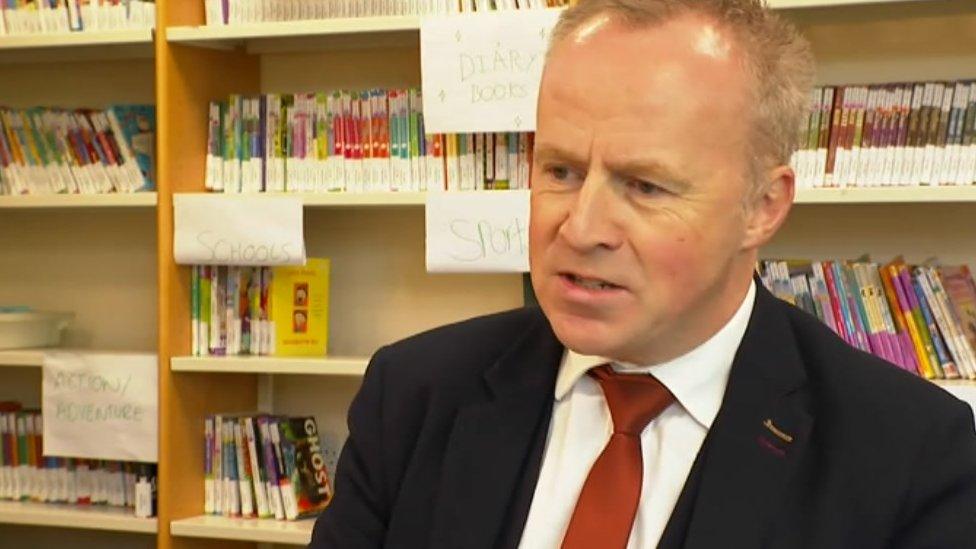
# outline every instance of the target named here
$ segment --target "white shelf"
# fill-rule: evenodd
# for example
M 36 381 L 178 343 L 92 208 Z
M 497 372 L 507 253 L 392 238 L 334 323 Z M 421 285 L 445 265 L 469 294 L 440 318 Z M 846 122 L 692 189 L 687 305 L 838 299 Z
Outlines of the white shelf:
M 795 204 L 856 204 L 879 203 L 930 203 L 953 202 L 976 202 L 976 185 L 963 186 L 905 187 L 839 188 L 797 189 L 795 200 Z
M 284 51 L 307 51 L 321 49 L 342 49 L 372 47 L 387 47 L 401 45 L 419 45 L 420 16 L 382 16 L 375 17 L 343 18 L 218 26 L 170 27 L 166 29 L 166 40 L 171 43 L 214 49 L 228 49 L 243 48 L 250 53 L 266 53 Z
M 171 357 L 171 370 L 179 372 L 213 372 L 238 373 L 284 374 L 342 376 L 360 376 L 364 375 L 369 358 L 351 357 L 306 358 L 296 357 L 262 357 L 242 356 L 240 357 Z
M 306 519 L 298 521 L 281 521 L 265 519 L 244 519 L 205 515 L 185 519 L 175 520 L 170 523 L 170 533 L 175 537 L 187 537 L 286 544 L 295 545 L 307 545 L 310 541 L 315 519 Z
M 935 380 L 934 382 L 958 398 L 966 402 L 976 411 L 976 381 L 966 380 Z
M 131 509 L 102 506 L 83 506 L 28 502 L 0 501 L 0 524 L 10 524 L 72 528 L 136 533 L 153 534 L 157 532 L 157 518 L 136 518 Z
M 0 195 L 0 209 L 5 208 L 86 208 L 109 207 L 154 207 L 157 203 L 157 192 L 138 192 L 136 193 L 80 194 L 28 195 Z
M 336 193 L 302 193 L 298 194 L 278 193 L 265 193 L 269 196 L 299 196 L 302 200 L 304 205 L 310 207 L 379 207 L 402 206 L 423 206 L 426 202 L 426 192 L 390 192 L 368 193 L 351 193 L 340 192 Z
M 11 366 L 34 367 L 39 367 L 43 366 L 44 349 L 17 349 L 13 350 L 0 350 L 0 367 Z
M 95 32 L 79 32 L 7 36 L 0 37 L 0 63 L 10 63 L 46 61 L 93 60 L 144 58 L 148 59 L 153 57 L 153 29 L 125 29 Z

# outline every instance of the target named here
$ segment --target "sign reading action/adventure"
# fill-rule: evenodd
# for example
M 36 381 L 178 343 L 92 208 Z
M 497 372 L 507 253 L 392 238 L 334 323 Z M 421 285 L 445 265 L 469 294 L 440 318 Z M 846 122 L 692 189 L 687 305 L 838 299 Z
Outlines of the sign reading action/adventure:
M 153 354 L 118 354 L 51 351 L 45 354 L 42 386 L 43 450 L 44 456 L 54 456 L 148 462 L 157 462 L 157 389 L 158 385 L 157 356 Z

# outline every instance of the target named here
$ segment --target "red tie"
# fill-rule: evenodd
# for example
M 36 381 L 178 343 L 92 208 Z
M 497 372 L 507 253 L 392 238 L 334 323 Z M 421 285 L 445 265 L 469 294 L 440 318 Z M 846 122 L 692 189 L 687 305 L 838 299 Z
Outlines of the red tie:
M 602 387 L 614 424 L 613 433 L 604 449 L 593 465 L 584 484 L 562 544 L 562 549 L 626 548 L 640 499 L 643 473 L 643 466 L 640 436 L 646 425 L 676 400 L 666 387 L 650 375 L 618 374 L 607 364 L 589 371 Z

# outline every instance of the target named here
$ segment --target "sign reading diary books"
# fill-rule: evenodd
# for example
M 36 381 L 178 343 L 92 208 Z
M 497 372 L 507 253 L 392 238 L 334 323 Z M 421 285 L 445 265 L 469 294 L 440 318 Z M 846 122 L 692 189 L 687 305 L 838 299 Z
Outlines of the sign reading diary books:
M 295 197 L 237 196 L 197 194 L 181 194 L 174 196 L 174 254 L 177 264 L 262 266 L 281 265 L 303 265 L 306 258 L 303 230 L 303 212 L 301 200 Z
M 153 354 L 127 354 L 83 353 L 54 351 L 45 353 L 42 384 L 43 452 L 45 456 L 55 456 L 147 462 L 157 462 L 157 387 L 158 383 L 157 356 Z
M 506 191 L 429 193 L 426 205 L 426 264 L 428 272 L 525 272 L 529 270 L 528 255 L 529 190 L 513 190 Z
M 421 24 L 421 59 L 424 124 L 426 133 L 446 133 L 534 131 L 537 96 L 549 35 L 561 11 L 548 10 L 519 10 L 423 17 Z

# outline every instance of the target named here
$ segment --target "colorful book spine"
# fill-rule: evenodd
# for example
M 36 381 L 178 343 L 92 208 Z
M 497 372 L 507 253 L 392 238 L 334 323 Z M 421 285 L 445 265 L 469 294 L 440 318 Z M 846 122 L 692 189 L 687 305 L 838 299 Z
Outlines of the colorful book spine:
M 959 379 L 958 369 L 937 325 L 935 318 L 924 293 L 917 276 L 913 276 L 909 273 L 908 277 L 910 281 L 925 327 L 935 351 L 939 366 L 935 373 L 939 379 Z

